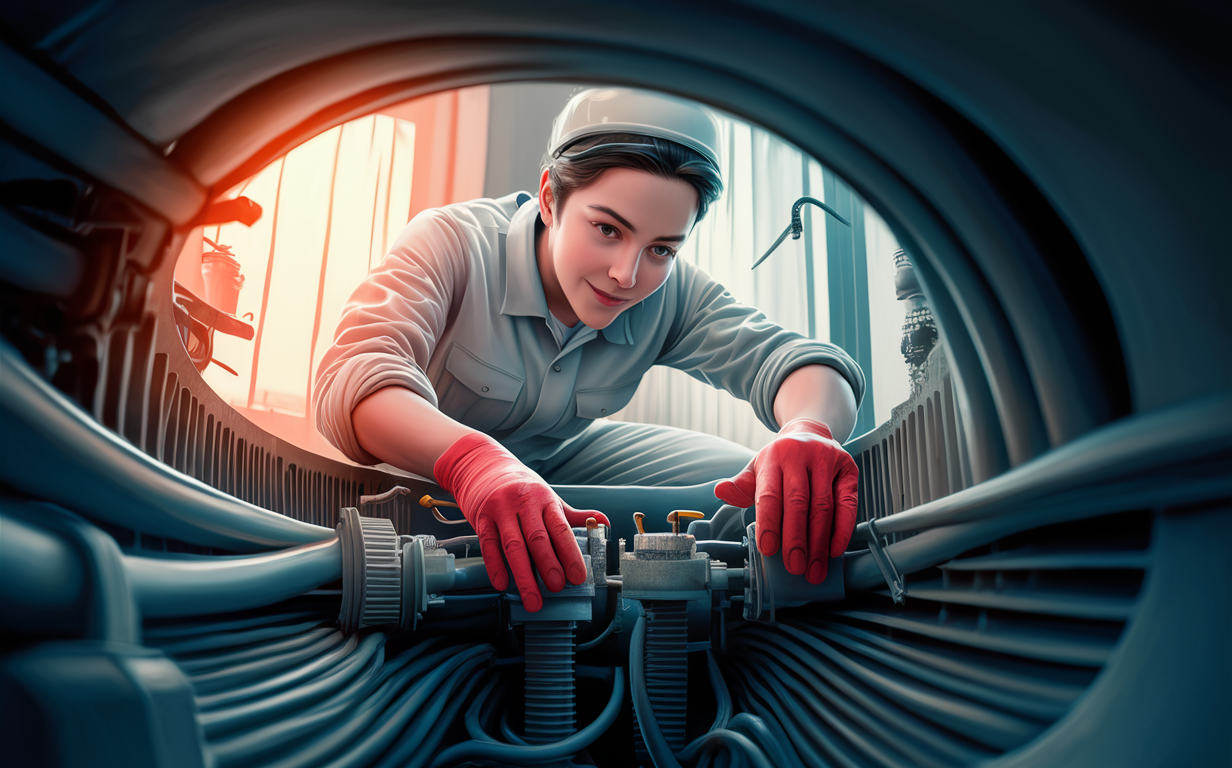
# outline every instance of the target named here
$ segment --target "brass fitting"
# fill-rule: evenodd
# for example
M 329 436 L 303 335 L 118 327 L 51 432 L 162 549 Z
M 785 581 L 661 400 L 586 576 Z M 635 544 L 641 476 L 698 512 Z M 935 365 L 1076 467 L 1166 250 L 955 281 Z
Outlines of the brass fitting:
M 426 494 L 419 499 L 419 504 L 423 507 L 432 509 L 434 517 L 439 521 L 446 524 L 462 524 L 468 521 L 464 519 L 460 520 L 451 520 L 445 517 L 439 512 L 438 507 L 444 507 L 459 508 L 458 503 L 432 499 L 431 495 Z
M 458 508 L 458 503 L 433 499 L 430 495 L 426 494 L 418 501 L 420 505 L 425 508 L 446 507 Z

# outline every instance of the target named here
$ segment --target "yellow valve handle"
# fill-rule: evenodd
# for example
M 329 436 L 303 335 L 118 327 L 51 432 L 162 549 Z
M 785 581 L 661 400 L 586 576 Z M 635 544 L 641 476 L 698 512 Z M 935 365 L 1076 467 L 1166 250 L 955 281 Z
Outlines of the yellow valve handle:
M 452 520 L 445 517 L 436 507 L 446 507 L 459 508 L 457 503 L 434 499 L 429 495 L 426 494 L 420 498 L 419 503 L 423 507 L 432 509 L 434 517 L 439 521 L 446 524 L 464 524 L 468 522 L 466 519 L 459 520 Z
M 671 512 L 667 516 L 667 521 L 672 524 L 672 533 L 678 535 L 680 532 L 679 528 L 681 519 L 702 519 L 706 516 L 701 512 L 690 510 L 676 510 Z

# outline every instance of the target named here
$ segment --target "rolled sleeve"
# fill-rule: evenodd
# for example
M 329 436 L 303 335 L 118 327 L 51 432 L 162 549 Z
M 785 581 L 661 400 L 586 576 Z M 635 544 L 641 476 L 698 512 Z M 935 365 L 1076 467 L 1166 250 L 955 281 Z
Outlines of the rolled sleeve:
M 749 402 L 757 418 L 770 430 L 777 431 L 779 427 L 773 413 L 774 399 L 783 381 L 795 370 L 805 365 L 822 364 L 836 369 L 850 385 L 859 404 L 865 392 L 865 376 L 853 359 L 838 346 L 810 339 L 774 323 L 756 308 L 742 304 L 702 270 L 683 262 L 675 289 L 675 318 L 664 349 L 657 362 L 680 369 L 701 380 Z
M 448 321 L 451 304 L 465 287 L 468 260 L 463 240 L 447 215 L 435 210 L 424 212 L 407 225 L 380 266 L 356 289 L 345 306 L 331 346 L 320 362 L 313 392 L 313 403 L 318 431 L 349 458 L 362 464 L 375 464 L 381 461 L 361 448 L 353 428 L 351 415 L 355 406 L 368 395 L 387 386 L 405 386 L 437 407 L 437 396 L 425 370 Z
M 856 399 L 857 408 L 862 401 L 866 386 L 863 372 L 851 357 L 837 346 L 816 341 L 800 336 L 799 340 L 784 345 L 776 349 L 758 371 L 754 380 L 753 393 L 750 402 L 758 419 L 771 430 L 777 432 L 780 426 L 774 416 L 773 405 L 779 389 L 784 381 L 792 372 L 806 365 L 819 364 L 828 366 L 838 371 L 851 387 Z

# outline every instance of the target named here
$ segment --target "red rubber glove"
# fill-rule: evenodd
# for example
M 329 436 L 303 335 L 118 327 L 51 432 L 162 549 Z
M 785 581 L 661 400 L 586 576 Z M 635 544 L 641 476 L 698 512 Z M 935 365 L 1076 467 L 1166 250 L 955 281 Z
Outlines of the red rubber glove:
M 531 557 L 548 590 L 558 592 L 565 586 L 565 573 L 570 584 L 582 584 L 586 578 L 585 563 L 570 526 L 584 526 L 587 518 L 592 517 L 604 525 L 610 525 L 607 518 L 600 512 L 575 510 L 561 500 L 542 478 L 519 462 L 510 452 L 489 436 L 472 432 L 457 441 L 434 463 L 434 474 L 440 485 L 455 497 L 464 516 L 477 533 L 486 569 L 493 587 L 502 591 L 508 588 L 508 575 L 500 557 L 503 550 L 526 609 L 532 612 L 538 611 L 544 604 L 531 567 Z
M 785 565 L 789 573 L 804 575 L 811 584 L 820 584 L 826 577 L 829 557 L 838 557 L 844 552 L 854 530 L 857 514 L 858 470 L 853 459 L 833 438 L 827 425 L 808 419 L 796 419 L 784 426 L 773 441 L 761 449 L 745 469 L 735 477 L 718 483 L 715 493 L 720 500 L 737 507 L 756 506 L 757 546 L 762 555 L 769 556 L 777 552 L 782 541 Z

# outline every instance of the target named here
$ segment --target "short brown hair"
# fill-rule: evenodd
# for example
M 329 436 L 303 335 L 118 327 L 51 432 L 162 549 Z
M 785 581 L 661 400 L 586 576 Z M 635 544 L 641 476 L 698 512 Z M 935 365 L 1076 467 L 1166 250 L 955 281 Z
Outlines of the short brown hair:
M 565 148 L 557 158 L 544 158 L 550 186 L 555 201 L 561 207 L 571 192 L 593 184 L 603 172 L 615 168 L 626 168 L 646 172 L 667 179 L 678 179 L 689 183 L 698 194 L 698 208 L 695 222 L 702 220 L 710 205 L 722 194 L 723 186 L 719 169 L 701 154 L 673 141 L 638 134 L 607 133 L 584 137 Z

